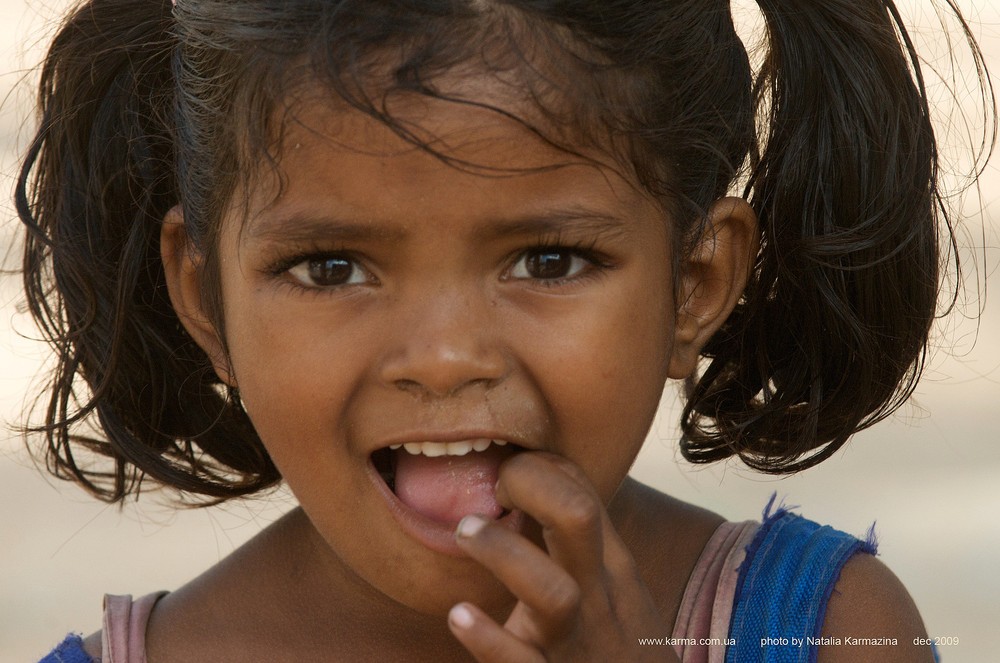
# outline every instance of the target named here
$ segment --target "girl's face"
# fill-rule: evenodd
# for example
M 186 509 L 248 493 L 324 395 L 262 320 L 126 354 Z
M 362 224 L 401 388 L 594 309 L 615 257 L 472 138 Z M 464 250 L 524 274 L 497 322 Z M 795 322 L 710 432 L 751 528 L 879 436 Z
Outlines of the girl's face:
M 442 614 L 460 599 L 499 609 L 510 599 L 502 585 L 454 546 L 451 533 L 463 512 L 485 512 L 534 538 L 538 534 L 523 513 L 500 514 L 491 494 L 498 467 L 508 455 L 542 450 L 565 456 L 581 467 L 606 503 L 611 500 L 642 445 L 667 376 L 685 371 L 677 369 L 669 221 L 658 206 L 611 167 L 567 155 L 497 114 L 457 104 L 424 100 L 408 102 L 396 115 L 435 140 L 433 147 L 455 160 L 508 172 L 467 172 L 409 144 L 367 116 L 316 101 L 301 104 L 286 128 L 277 178 L 266 180 L 252 195 L 246 224 L 237 209 L 225 223 L 220 241 L 221 286 L 230 363 L 218 362 L 220 374 L 234 386 L 268 451 L 337 563 L 382 594 L 426 614 Z M 487 449 L 460 456 L 426 457 L 462 440 Z M 417 457 L 393 444 L 430 442 Z

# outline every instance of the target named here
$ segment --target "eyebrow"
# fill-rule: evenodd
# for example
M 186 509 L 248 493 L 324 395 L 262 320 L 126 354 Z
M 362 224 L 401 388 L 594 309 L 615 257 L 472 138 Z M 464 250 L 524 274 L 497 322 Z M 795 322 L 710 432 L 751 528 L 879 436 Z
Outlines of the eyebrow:
M 511 236 L 559 234 L 565 232 L 570 232 L 586 235 L 613 236 L 624 234 L 629 228 L 623 218 L 603 212 L 583 207 L 572 207 L 547 210 L 521 218 L 495 221 L 475 231 L 475 236 L 479 239 L 494 239 Z
M 405 228 L 355 219 L 295 213 L 250 223 L 244 236 L 244 241 L 250 240 L 259 242 L 366 241 L 378 240 L 396 244 L 405 239 L 408 233 Z M 472 232 L 472 236 L 478 240 L 492 240 L 514 236 L 561 234 L 567 232 L 584 235 L 615 236 L 627 233 L 628 225 L 621 217 L 581 206 L 555 208 L 510 219 L 501 219 L 483 224 Z
M 264 242 L 296 242 L 321 240 L 338 241 L 363 241 L 377 239 L 392 241 L 398 241 L 404 238 L 406 233 L 402 228 L 389 228 L 358 220 L 333 217 L 315 216 L 303 213 L 295 213 L 290 215 L 277 217 L 249 224 L 243 239 Z

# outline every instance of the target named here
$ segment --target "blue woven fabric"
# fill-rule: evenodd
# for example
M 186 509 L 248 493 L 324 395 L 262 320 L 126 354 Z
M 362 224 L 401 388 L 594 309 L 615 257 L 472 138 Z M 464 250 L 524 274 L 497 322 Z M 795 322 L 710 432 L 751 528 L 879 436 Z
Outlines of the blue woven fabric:
M 843 565 L 856 552 L 875 553 L 874 536 L 864 541 L 827 526 L 823 526 L 781 508 L 770 514 L 773 498 L 765 511 L 763 524 L 748 549 L 747 555 L 739 574 L 729 636 L 736 643 L 727 649 L 725 663 L 815 663 L 819 644 L 809 644 L 807 638 L 820 638 L 827 604 Z
M 74 634 L 70 634 L 50 653 L 42 659 L 39 663 L 94 663 L 91 657 L 84 651 L 81 636 Z

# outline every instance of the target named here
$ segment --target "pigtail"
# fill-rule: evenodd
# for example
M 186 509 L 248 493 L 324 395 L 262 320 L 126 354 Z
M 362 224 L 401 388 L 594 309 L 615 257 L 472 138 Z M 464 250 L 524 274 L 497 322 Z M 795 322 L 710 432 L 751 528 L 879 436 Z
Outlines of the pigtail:
M 218 499 L 250 493 L 275 483 L 280 478 L 241 407 L 220 386 L 204 354 L 184 332 L 168 299 L 159 252 L 160 227 L 166 212 L 182 198 L 176 184 L 173 136 L 175 132 L 172 17 L 170 0 L 95 0 L 82 4 L 61 27 L 42 67 L 39 98 L 40 124 L 17 183 L 16 205 L 27 232 L 23 268 L 28 307 L 58 357 L 48 396 L 44 424 L 28 431 L 44 434 L 46 464 L 55 475 L 77 481 L 103 500 L 118 501 L 139 490 L 144 476 L 191 493 Z M 111 471 L 77 457 L 82 449 L 114 460 Z
M 744 300 L 704 353 L 711 361 L 691 391 L 684 412 L 682 450 L 690 461 L 709 462 L 737 454 L 753 468 L 774 473 L 799 471 L 822 461 L 843 445 L 853 433 L 887 417 L 910 396 L 923 367 L 929 330 L 935 316 L 938 296 L 941 222 L 950 225 L 938 188 L 938 155 L 919 60 L 895 7 L 889 0 L 759 0 L 770 48 L 754 83 L 758 118 L 766 128 L 758 155 L 752 155 L 745 195 L 759 216 L 762 246 Z M 965 31 L 983 79 L 981 53 Z

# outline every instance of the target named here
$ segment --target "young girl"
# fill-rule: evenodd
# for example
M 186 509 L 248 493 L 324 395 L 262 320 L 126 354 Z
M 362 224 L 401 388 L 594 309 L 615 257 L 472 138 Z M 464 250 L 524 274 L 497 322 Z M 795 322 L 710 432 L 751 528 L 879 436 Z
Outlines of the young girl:
M 758 661 L 932 661 L 921 620 L 904 588 L 872 555 L 874 545 L 769 506 L 763 523 L 730 523 L 627 478 L 667 379 L 687 381 L 681 450 L 694 463 L 737 457 L 760 471 L 785 474 L 816 464 L 905 401 L 919 374 L 938 293 L 939 227 L 949 222 L 937 188 L 937 151 L 918 57 L 891 1 L 762 2 L 768 51 L 755 77 L 726 3 L 701 0 L 444 0 L 377 2 L 354 0 L 89 0 L 74 11 L 56 38 L 42 69 L 40 127 L 22 170 L 16 202 L 28 232 L 24 273 L 29 306 L 59 355 L 43 432 L 51 469 L 116 502 L 154 481 L 207 504 L 253 494 L 286 481 L 301 505 L 222 562 L 171 594 L 106 598 L 104 628 L 85 639 L 70 635 L 46 661 Z M 82 450 L 112 461 L 95 469 L 80 458 Z

